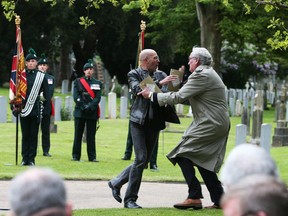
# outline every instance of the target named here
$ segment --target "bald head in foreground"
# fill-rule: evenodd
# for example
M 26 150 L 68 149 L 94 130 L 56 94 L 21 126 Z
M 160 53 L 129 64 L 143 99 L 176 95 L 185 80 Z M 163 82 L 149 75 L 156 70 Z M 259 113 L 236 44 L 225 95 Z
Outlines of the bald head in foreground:
M 13 216 L 72 216 L 72 205 L 67 202 L 66 189 L 63 180 L 57 173 L 50 169 L 42 168 L 32 168 L 19 174 L 12 180 L 9 192 L 9 200 Z

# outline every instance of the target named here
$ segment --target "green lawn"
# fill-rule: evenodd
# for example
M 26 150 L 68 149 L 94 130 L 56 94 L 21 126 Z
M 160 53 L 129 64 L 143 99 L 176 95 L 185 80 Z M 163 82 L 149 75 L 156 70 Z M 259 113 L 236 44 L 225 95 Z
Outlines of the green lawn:
M 106 119 L 100 121 L 100 128 L 97 133 L 96 138 L 97 159 L 101 162 L 96 164 L 87 162 L 86 146 L 83 143 L 81 163 L 71 161 L 71 156 L 74 126 L 72 121 L 68 121 L 56 122 L 59 132 L 51 134 L 51 154 L 54 156 L 50 158 L 43 157 L 41 148 L 38 148 L 38 155 L 36 159 L 36 166 L 50 167 L 59 173 L 66 179 L 99 180 L 108 180 L 116 175 L 132 161 L 121 161 L 125 149 L 128 123 L 128 119 Z M 150 172 L 150 170 L 145 170 L 143 176 L 143 181 L 180 182 L 185 181 L 178 166 L 174 166 L 167 160 L 165 155 L 176 145 L 181 138 L 182 133 L 169 133 L 165 132 L 160 134 L 158 157 L 158 165 L 161 172 Z M 0 124 L 1 137 L 0 142 L 0 179 L 11 179 L 19 172 L 27 169 L 27 167 L 15 166 L 15 134 L 16 128 L 15 123 L 8 122 Z M 140 211 L 135 210 L 119 209 L 75 210 L 75 215 L 127 215 L 186 215 L 191 214 L 191 211 L 179 211 L 172 208 L 159 208 L 155 209 L 144 209 Z M 282 179 L 288 183 L 288 171 L 287 173 L 288 162 L 287 158 L 288 152 L 288 147 L 271 148 L 271 154 L 278 166 Z M 234 146 L 235 140 L 235 129 L 236 125 L 241 123 L 241 117 L 231 117 L 231 130 L 228 141 L 226 157 Z M 170 124 L 169 129 L 182 131 L 189 125 L 192 120 L 191 118 L 181 118 L 181 125 Z M 274 110 L 270 109 L 264 113 L 264 123 L 268 123 L 275 127 L 274 116 Z M 222 211 L 212 210 L 204 210 L 200 211 L 194 211 L 192 215 L 222 215 Z M 19 127 L 19 152 L 18 163 L 21 163 L 21 132 Z M 6 89 L 0 89 L 0 95 L 6 95 L 8 90 Z M 185 107 L 186 113 L 189 107 Z M 10 111 L 8 115 L 11 119 Z M 251 137 L 247 137 L 248 142 Z

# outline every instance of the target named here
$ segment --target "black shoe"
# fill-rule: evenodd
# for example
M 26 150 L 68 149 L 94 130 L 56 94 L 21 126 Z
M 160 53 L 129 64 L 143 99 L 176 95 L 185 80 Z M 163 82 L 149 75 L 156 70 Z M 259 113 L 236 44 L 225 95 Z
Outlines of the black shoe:
M 124 204 L 124 208 L 132 208 L 130 209 L 142 208 L 142 207 L 138 205 L 135 201 L 128 201 L 128 202 Z
M 74 161 L 79 161 L 81 160 L 73 157 L 71 160 Z
M 49 157 L 52 157 L 52 155 L 47 152 L 45 152 L 44 151 L 43 156 Z
M 21 164 L 21 166 L 28 166 L 30 164 L 24 161 L 22 161 Z
M 157 165 L 155 163 L 154 165 L 150 165 L 150 170 L 156 172 L 160 171 L 159 170 Z
M 120 193 L 120 189 L 113 186 L 111 182 L 109 180 L 108 185 L 110 188 L 111 188 L 113 197 L 114 197 L 114 199 L 120 203 L 122 202 L 122 199 Z
M 131 155 L 130 157 L 126 155 L 123 155 L 125 156 L 120 159 L 125 160 L 130 160 L 131 159 Z
M 29 162 L 28 166 L 35 166 L 35 163 L 33 162 Z
M 89 162 L 100 162 L 98 160 L 94 159 L 93 160 L 89 160 Z

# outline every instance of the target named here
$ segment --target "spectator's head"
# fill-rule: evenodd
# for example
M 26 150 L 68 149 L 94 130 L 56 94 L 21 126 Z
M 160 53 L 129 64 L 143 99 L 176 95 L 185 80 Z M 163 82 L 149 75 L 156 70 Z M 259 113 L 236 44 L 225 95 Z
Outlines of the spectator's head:
M 223 195 L 221 202 L 221 206 L 223 209 L 223 215 L 226 216 L 283 216 L 287 215 L 288 209 L 288 193 L 287 186 L 274 177 L 266 175 L 252 175 L 245 178 L 236 184 L 232 186 L 228 192 Z
M 145 49 L 141 51 L 139 56 L 140 62 L 140 66 L 141 64 L 142 69 L 149 71 L 149 72 L 153 72 L 157 70 L 159 65 L 160 61 L 159 57 L 155 50 L 151 49 Z
M 230 153 L 225 161 L 220 174 L 220 178 L 224 186 L 227 190 L 234 184 L 235 184 L 240 180 L 250 175 L 259 174 L 267 175 L 279 178 L 278 170 L 274 161 L 270 155 L 262 148 L 252 144 L 246 144 L 246 143 L 235 147 Z
M 32 168 L 18 175 L 12 180 L 11 185 L 9 192 L 9 200 L 11 207 L 12 212 L 14 216 L 67 216 L 72 215 L 72 205 L 67 203 L 66 193 L 66 189 L 62 178 L 56 173 L 50 169 L 42 168 Z

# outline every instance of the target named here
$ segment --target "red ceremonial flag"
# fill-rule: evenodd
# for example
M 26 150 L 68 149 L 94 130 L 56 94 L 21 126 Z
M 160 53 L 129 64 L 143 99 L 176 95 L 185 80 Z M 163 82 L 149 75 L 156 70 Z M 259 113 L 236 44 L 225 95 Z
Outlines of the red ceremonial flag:
M 141 21 L 140 27 L 141 31 L 140 33 L 139 31 L 139 37 L 138 46 L 136 59 L 136 63 L 135 68 L 136 68 L 140 65 L 139 58 L 140 53 L 144 48 L 144 38 L 146 26 L 146 22 L 142 20 Z
M 14 52 L 12 63 L 12 67 L 10 81 L 10 86 L 9 95 L 10 103 L 15 105 L 18 106 L 22 104 L 22 100 L 25 100 L 26 96 L 27 83 L 26 78 L 25 66 L 25 62 L 24 53 L 22 45 L 21 35 L 20 20 L 18 25 L 17 23 L 16 25 L 16 46 Z

